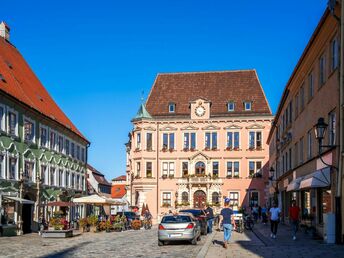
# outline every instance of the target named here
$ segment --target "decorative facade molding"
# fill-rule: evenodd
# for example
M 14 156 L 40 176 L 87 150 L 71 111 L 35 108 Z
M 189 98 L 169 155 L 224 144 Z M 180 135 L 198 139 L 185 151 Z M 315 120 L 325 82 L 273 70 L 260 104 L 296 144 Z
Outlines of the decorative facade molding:
M 156 131 L 156 128 L 149 126 L 148 127 L 144 127 L 143 130 L 152 131 Z
M 176 128 L 168 125 L 160 129 L 160 131 L 175 131 L 179 129 Z
M 179 130 L 183 130 L 181 131 L 186 130 L 199 130 L 199 128 L 191 125 L 189 125 L 184 127 L 183 127 Z
M 213 125 L 209 125 L 207 126 L 202 128 L 202 130 L 220 130 L 221 128 L 217 126 Z
M 244 128 L 248 129 L 264 129 L 265 127 L 259 124 L 253 124 Z
M 231 124 L 231 125 L 224 127 L 223 128 L 223 129 L 228 130 L 242 129 L 242 127 L 235 124 Z

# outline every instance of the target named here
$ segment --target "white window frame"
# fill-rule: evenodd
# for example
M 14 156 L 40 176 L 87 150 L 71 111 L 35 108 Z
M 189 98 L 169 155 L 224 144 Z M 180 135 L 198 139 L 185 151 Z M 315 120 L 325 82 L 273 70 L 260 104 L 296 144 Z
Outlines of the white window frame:
M 169 113 L 175 113 L 176 109 L 176 104 L 174 103 L 169 103 L 168 109 Z
M 193 131 L 189 131 L 191 132 L 184 132 L 183 135 L 183 142 L 182 140 L 183 145 L 183 149 L 188 149 L 188 150 L 192 149 L 191 142 L 192 144 L 192 142 L 191 138 L 192 139 L 191 135 L 194 134 L 195 134 L 195 143 L 194 150 L 198 149 L 197 148 L 197 133 Z M 186 140 L 185 141 L 186 137 L 186 133 L 187 134 L 189 135 L 188 148 L 187 148 L 185 144 Z
M 163 139 L 164 141 L 163 137 L 164 139 L 164 134 L 167 134 L 167 150 L 173 149 L 171 150 L 176 150 L 176 134 L 173 132 L 165 132 L 161 134 L 161 140 L 162 150 L 164 147 L 164 143 Z M 171 144 L 170 137 L 171 134 L 173 134 L 174 142 L 173 148 L 171 148 Z
M 331 71 L 332 71 L 336 70 L 339 66 L 339 54 L 340 56 L 339 49 L 339 41 L 337 36 L 335 36 L 331 41 L 330 45 L 331 61 Z M 333 45 L 335 42 L 335 46 Z
M 164 202 L 163 203 L 164 199 L 164 194 L 169 194 L 170 196 L 170 207 L 172 206 L 173 202 L 173 198 L 172 191 L 161 191 L 161 206 L 163 206 Z
M 226 177 L 229 176 L 228 171 L 228 162 L 232 162 L 232 172 L 231 176 L 232 178 L 236 178 L 240 178 L 241 172 L 241 161 L 237 159 L 228 159 L 230 160 L 225 160 L 225 175 Z M 238 169 L 239 167 L 238 176 L 236 177 L 235 174 L 235 167 L 234 163 L 237 162 L 238 162 Z
M 248 173 L 247 177 L 250 177 L 251 176 L 250 173 L 250 162 L 254 162 L 254 173 L 253 173 L 252 177 L 260 172 L 261 172 L 262 177 L 263 175 L 263 160 L 261 159 L 249 159 L 247 163 L 248 167 L 247 165 L 248 169 Z M 257 162 L 261 162 L 261 166 L 260 171 L 258 171 L 257 166 Z
M 230 112 L 234 112 L 235 110 L 235 102 L 233 101 L 229 101 L 227 104 L 227 111 Z M 232 104 L 232 109 L 231 107 Z
M 35 160 L 28 159 L 24 159 L 23 165 L 24 165 L 23 169 L 25 170 L 25 162 L 31 163 L 33 164 L 32 173 L 32 180 L 28 182 L 36 182 L 36 164 Z M 24 171 L 23 171 L 24 173 L 26 172 Z
M 40 124 L 39 129 L 39 145 L 40 147 L 49 148 L 50 144 L 49 139 L 50 134 L 49 136 L 49 130 L 48 126 L 43 126 L 45 125 Z M 41 130 L 42 128 L 46 130 L 47 135 L 46 136 L 46 142 L 45 146 L 42 146 L 41 137 Z
M 142 136 L 141 132 L 137 132 L 136 135 L 136 148 L 140 150 L 142 145 Z
M 42 179 L 42 174 L 44 174 L 44 182 L 42 182 L 44 186 L 45 185 L 48 186 L 49 184 L 49 175 L 50 177 L 48 166 L 46 163 L 40 163 L 39 166 L 40 164 L 39 168 L 40 172 L 40 179 Z M 44 172 L 43 170 L 42 172 L 42 166 L 46 167 L 45 168 Z
M 145 133 L 145 146 L 147 151 L 153 151 L 154 151 L 154 133 L 149 131 Z M 151 134 L 151 149 L 149 150 L 148 147 L 148 134 Z
M 336 143 L 336 139 L 337 131 L 336 133 L 337 116 L 335 110 L 332 110 L 328 115 L 328 125 L 329 123 L 328 130 L 328 145 L 333 145 L 333 147 Z M 334 117 L 334 121 L 333 120 Z M 334 122 L 334 126 L 333 125 Z
M 212 167 L 211 168 L 211 175 L 214 175 L 214 163 L 216 163 L 217 161 L 218 167 L 217 175 L 219 178 L 220 174 L 220 161 L 218 160 L 213 160 L 211 163 Z
M 1 118 L 0 116 L 0 131 L 5 132 L 6 132 L 6 119 L 7 115 L 6 106 L 2 104 L 0 104 L 0 107 L 3 108 L 3 114 Z
M 145 167 L 144 176 L 147 177 L 147 163 L 150 162 L 151 164 L 151 177 L 155 176 L 153 174 L 154 169 L 153 171 L 154 164 L 152 163 L 155 163 L 151 160 L 147 160 L 146 162 L 145 160 Z
M 142 167 L 142 162 L 140 161 L 136 161 L 136 166 L 135 164 L 136 168 L 136 172 L 135 176 L 141 177 Z
M 175 176 L 176 170 L 176 168 L 175 161 L 167 160 L 165 160 L 161 162 L 161 176 L 165 176 L 164 175 L 168 177 L 171 176 Z M 165 171 L 165 164 L 167 167 L 167 168 Z M 167 173 L 166 174 L 164 173 L 166 170 Z M 171 166 L 172 164 L 172 168 Z
M 58 133 L 57 131 L 50 128 L 49 129 L 49 149 L 53 151 L 56 151 L 57 147 L 57 143 Z M 51 139 L 52 141 L 51 137 L 51 133 L 54 133 L 55 135 L 55 144 L 52 149 L 51 145 Z
M 251 193 L 256 192 L 254 193 L 258 193 L 258 205 L 260 205 L 260 201 L 261 195 L 260 197 L 260 192 L 256 190 L 251 190 L 249 191 L 248 202 L 249 202 L 248 205 L 250 208 L 251 196 L 250 197 Z
M 263 130 L 259 129 L 255 130 L 250 129 L 248 132 L 248 150 L 250 147 L 250 132 L 254 132 L 254 138 L 255 136 L 254 141 L 254 149 L 257 149 L 257 133 L 260 132 L 261 134 L 261 149 L 263 149 L 264 138 L 263 137 Z
M 62 153 L 64 154 L 65 152 L 65 136 L 63 134 L 59 134 L 57 135 L 57 139 L 56 146 L 57 144 L 56 148 L 57 152 Z M 60 147 L 59 142 L 60 137 L 62 137 L 62 149 L 60 152 L 59 147 Z
M 210 133 L 210 140 L 209 138 L 210 146 L 210 150 L 214 149 L 213 142 L 213 133 L 217 134 L 216 135 L 216 140 L 217 138 L 216 143 L 217 143 L 216 145 L 216 149 L 219 149 L 219 133 L 216 131 L 208 131 L 204 132 L 204 148 L 207 148 L 206 143 L 206 134 L 209 133 Z
M 236 129 L 232 130 L 232 129 L 228 130 L 226 132 L 226 148 L 230 146 L 228 146 L 229 140 L 228 133 L 232 133 L 232 142 L 233 144 L 232 149 L 236 148 L 235 147 L 235 143 L 234 145 L 235 139 L 235 138 L 234 134 L 237 133 L 239 134 L 239 144 L 238 148 L 241 149 L 241 131 Z
M 241 206 L 240 203 L 240 198 L 241 200 L 240 195 L 240 190 L 229 190 L 228 193 L 228 195 L 227 195 L 230 200 L 230 206 Z M 232 202 L 231 193 L 236 194 L 237 194 L 238 198 L 237 201 L 237 205 L 236 205 Z
M 36 122 L 32 119 L 30 117 L 23 115 L 23 137 L 24 141 L 35 143 L 36 141 Z M 25 139 L 25 120 L 31 123 L 32 123 L 33 127 L 33 138 L 34 139 L 30 140 Z
M 19 157 L 15 155 L 8 155 L 7 158 L 7 168 L 8 174 L 6 176 L 7 179 L 10 180 L 19 180 L 18 167 L 18 165 Z M 15 174 L 14 179 L 10 179 L 10 159 L 12 158 L 16 159 L 15 172 Z
M 307 133 L 307 160 L 311 158 L 312 156 L 312 146 L 313 144 L 312 139 L 313 141 L 312 136 L 312 130 L 309 130 Z
M 244 101 L 244 110 L 247 111 L 251 111 L 252 109 L 252 101 Z M 249 108 L 247 108 L 247 104 L 249 104 Z
M 2 157 L 2 161 L 0 158 L 0 179 L 6 179 L 6 164 L 5 159 L 6 161 L 6 156 L 5 154 L 0 152 L 0 157 Z
M 15 134 L 13 136 L 19 137 L 19 116 L 17 111 L 11 108 L 8 108 L 6 113 L 7 115 L 7 132 L 10 136 L 11 135 L 10 130 L 10 123 L 9 119 L 10 119 L 9 113 L 14 113 L 16 115 L 16 119 Z
M 188 164 L 188 176 L 190 173 L 190 162 L 187 160 L 181 160 L 180 165 L 180 177 L 183 177 L 183 164 L 184 162 Z

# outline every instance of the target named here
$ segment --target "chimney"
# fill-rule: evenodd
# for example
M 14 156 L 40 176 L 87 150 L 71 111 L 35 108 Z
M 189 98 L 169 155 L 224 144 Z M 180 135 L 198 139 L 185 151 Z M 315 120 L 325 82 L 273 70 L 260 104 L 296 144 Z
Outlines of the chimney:
M 6 39 L 8 41 L 9 41 L 10 35 L 10 29 L 8 25 L 3 21 L 0 24 L 0 37 L 2 37 Z

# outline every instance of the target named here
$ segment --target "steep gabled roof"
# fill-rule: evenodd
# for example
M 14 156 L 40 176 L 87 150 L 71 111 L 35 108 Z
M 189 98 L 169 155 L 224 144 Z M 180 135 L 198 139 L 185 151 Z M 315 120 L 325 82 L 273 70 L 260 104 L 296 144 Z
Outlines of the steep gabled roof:
M 17 49 L 10 43 L 0 36 L 0 73 L 4 79 L 0 81 L 0 91 L 2 91 L 47 117 L 57 122 L 69 130 L 70 130 L 87 141 L 87 140 L 54 101 Z
M 206 72 L 172 73 L 158 74 L 152 88 L 146 103 L 147 110 L 151 116 L 190 116 L 190 102 L 199 98 L 208 99 L 211 103 L 211 116 L 256 115 L 271 115 L 271 111 L 255 70 L 240 70 L 238 71 Z M 229 101 L 234 101 L 236 107 L 234 112 L 227 112 L 227 105 Z M 252 101 L 252 111 L 244 111 L 244 101 Z M 175 113 L 169 113 L 168 108 L 169 103 L 175 103 Z
M 87 169 L 88 169 L 92 172 L 93 176 L 99 184 L 110 186 L 111 186 L 111 183 L 106 180 L 104 174 L 103 174 L 90 165 L 88 163 L 87 165 Z

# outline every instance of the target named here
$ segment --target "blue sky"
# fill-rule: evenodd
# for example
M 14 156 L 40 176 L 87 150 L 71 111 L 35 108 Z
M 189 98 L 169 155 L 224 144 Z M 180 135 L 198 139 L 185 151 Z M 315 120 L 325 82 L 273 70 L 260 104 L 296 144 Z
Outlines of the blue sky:
M 0 20 L 5 20 L 11 28 L 11 41 L 19 50 L 58 104 L 76 125 L 91 142 L 88 161 L 110 179 L 125 173 L 125 143 L 131 127 L 130 119 L 135 115 L 140 103 L 141 92 L 148 94 L 157 73 L 171 72 L 256 69 L 274 114 L 284 87 L 325 9 L 327 0 L 253 1 L 204 1 L 200 0 L 120 1 L 94 1 L 82 0 L 36 1 L 13 0 L 1 2 Z

